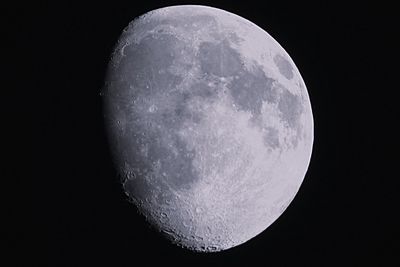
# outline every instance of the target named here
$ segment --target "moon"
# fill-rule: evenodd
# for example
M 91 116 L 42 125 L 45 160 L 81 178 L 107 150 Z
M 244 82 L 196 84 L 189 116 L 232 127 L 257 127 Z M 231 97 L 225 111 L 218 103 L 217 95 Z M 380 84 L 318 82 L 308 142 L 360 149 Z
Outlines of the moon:
M 167 7 L 151 11 L 133 20 L 123 31 L 113 51 L 102 92 L 105 122 L 115 166 L 120 177 L 122 187 L 128 198 L 151 225 L 176 245 L 199 252 L 211 252 L 225 250 L 239 245 L 255 237 L 271 225 L 284 211 L 297 193 L 305 176 L 311 158 L 313 139 L 313 119 L 310 101 L 306 87 L 298 69 L 288 54 L 268 33 L 253 23 L 239 16 L 223 10 L 206 6 L 185 5 Z

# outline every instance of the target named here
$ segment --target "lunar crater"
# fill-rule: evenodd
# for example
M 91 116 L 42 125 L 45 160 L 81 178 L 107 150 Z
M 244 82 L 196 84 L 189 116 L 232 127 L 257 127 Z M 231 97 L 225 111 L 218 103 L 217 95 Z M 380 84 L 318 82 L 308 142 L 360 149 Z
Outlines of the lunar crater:
M 227 249 L 247 241 L 263 231 L 277 219 L 294 197 L 304 177 L 311 155 L 313 132 L 312 112 L 305 86 L 298 71 L 287 54 L 270 35 L 250 22 L 233 14 L 213 8 L 198 6 L 177 6 L 156 10 L 135 20 L 124 30 L 112 56 L 103 95 L 106 122 L 115 163 L 126 195 L 138 208 L 148 221 L 174 243 L 193 250 L 209 252 Z

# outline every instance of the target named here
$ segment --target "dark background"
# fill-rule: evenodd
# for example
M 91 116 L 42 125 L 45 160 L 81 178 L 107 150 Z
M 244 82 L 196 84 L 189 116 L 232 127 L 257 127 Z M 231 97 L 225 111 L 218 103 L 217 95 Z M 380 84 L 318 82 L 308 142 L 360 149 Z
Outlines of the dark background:
M 7 48 L 3 50 L 3 62 L 7 67 L 4 79 L 11 81 L 2 90 L 2 95 L 16 97 L 13 101 L 5 101 L 2 106 L 11 135 L 8 144 L 23 144 L 21 149 L 9 145 L 9 158 L 18 163 L 9 166 L 5 174 L 11 174 L 11 186 L 19 192 L 4 213 L 14 227 L 2 229 L 6 246 L 17 253 L 8 255 L 12 263 L 26 262 L 26 266 L 143 266 L 145 262 L 172 265 L 200 265 L 204 264 L 258 266 L 340 266 L 369 265 L 392 266 L 399 265 L 400 235 L 398 213 L 399 174 L 394 171 L 400 156 L 394 148 L 399 145 L 397 83 L 399 66 L 395 58 L 397 48 L 394 38 L 399 35 L 395 7 L 368 4 L 356 5 L 288 3 L 284 1 L 274 1 L 258 4 L 246 1 L 135 1 L 86 3 L 36 2 L 30 5 L 18 4 L 2 10 Z M 134 17 L 159 7 L 184 3 L 210 5 L 235 13 L 254 22 L 274 37 L 292 57 L 305 80 L 313 108 L 315 128 L 315 142 L 310 166 L 299 193 L 283 215 L 264 232 L 245 244 L 220 253 L 196 254 L 171 245 L 150 228 L 125 199 L 112 166 L 103 127 L 100 92 L 111 50 L 122 30 Z M 21 173 L 24 179 L 15 178 Z

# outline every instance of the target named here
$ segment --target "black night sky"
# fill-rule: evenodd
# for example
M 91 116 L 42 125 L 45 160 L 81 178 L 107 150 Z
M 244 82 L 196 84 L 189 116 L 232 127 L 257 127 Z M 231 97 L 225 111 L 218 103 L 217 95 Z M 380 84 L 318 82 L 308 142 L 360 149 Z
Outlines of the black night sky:
M 399 159 L 399 153 L 392 153 L 399 144 L 397 90 L 398 65 L 394 57 L 397 47 L 392 40 L 399 35 L 397 16 L 393 7 L 363 3 L 362 5 L 306 4 L 299 1 L 294 5 L 285 1 L 268 1 L 264 4 L 244 1 L 98 1 L 91 4 L 81 2 L 61 4 L 57 1 L 37 3 L 28 5 L 19 4 L 5 9 L 6 43 L 11 48 L 2 51 L 10 73 L 5 76 L 12 81 L 3 94 L 17 96 L 18 102 L 5 101 L 5 114 L 13 128 L 23 122 L 23 131 L 12 132 L 11 138 L 29 141 L 22 154 L 10 148 L 10 158 L 18 163 L 8 166 L 13 188 L 21 192 L 5 213 L 15 227 L 5 229 L 3 233 L 7 248 L 18 252 L 10 258 L 10 263 L 26 262 L 26 266 L 145 266 L 152 264 L 230 266 L 399 266 L 400 235 L 398 213 L 399 175 L 393 171 Z M 112 165 L 102 121 L 102 108 L 99 93 L 112 49 L 123 28 L 135 17 L 153 9 L 174 4 L 202 4 L 224 9 L 244 17 L 263 28 L 283 46 L 297 65 L 307 86 L 314 114 L 315 136 L 313 153 L 308 172 L 297 196 L 281 217 L 264 232 L 245 244 L 220 253 L 200 254 L 187 251 L 170 244 L 149 227 L 125 199 Z M 22 181 L 12 177 L 22 172 L 27 173 Z

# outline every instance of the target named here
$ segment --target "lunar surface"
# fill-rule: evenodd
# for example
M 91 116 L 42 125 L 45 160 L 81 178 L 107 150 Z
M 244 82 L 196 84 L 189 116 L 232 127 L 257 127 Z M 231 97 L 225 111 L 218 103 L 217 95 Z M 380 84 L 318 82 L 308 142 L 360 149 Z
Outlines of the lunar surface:
M 211 7 L 186 5 L 157 9 L 135 19 L 124 29 L 112 54 L 102 95 L 104 100 L 104 114 L 112 152 L 124 191 L 130 200 L 153 226 L 175 244 L 192 250 L 208 252 L 224 250 L 244 243 L 262 232 L 282 214 L 297 193 L 307 171 L 312 150 L 313 136 L 313 119 L 309 97 L 300 73 L 292 60 L 282 47 L 265 31 L 246 19 L 225 11 Z

